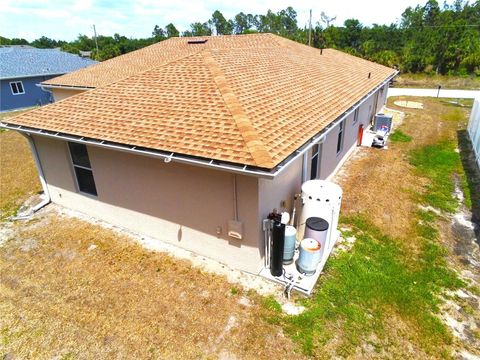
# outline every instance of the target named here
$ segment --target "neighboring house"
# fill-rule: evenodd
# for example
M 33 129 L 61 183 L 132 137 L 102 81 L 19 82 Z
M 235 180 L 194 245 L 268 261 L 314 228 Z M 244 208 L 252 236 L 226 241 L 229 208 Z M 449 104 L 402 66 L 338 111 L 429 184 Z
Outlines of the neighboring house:
M 41 89 L 38 84 L 51 78 L 98 63 L 92 60 L 83 58 L 79 56 L 54 49 L 38 49 L 30 47 L 18 46 L 0 46 L 0 111 L 10 110 L 46 104 L 53 101 L 52 94 L 48 91 Z
M 480 97 L 477 97 L 474 101 L 467 130 L 472 144 L 475 155 L 476 160 L 480 169 Z
M 357 145 L 358 136 L 385 102 L 389 82 L 396 74 L 395 70 L 331 49 L 318 50 L 271 34 L 253 34 L 196 38 L 173 38 L 73 73 L 45 81 L 42 85 L 63 101 L 9 119 L 1 126 L 19 131 L 31 139 L 32 148 L 38 155 L 40 173 L 53 202 L 163 241 L 169 242 L 242 270 L 257 273 L 263 266 L 263 240 L 262 221 L 273 208 L 291 210 L 294 196 L 305 179 L 330 177 Z M 228 235 L 233 227 L 242 234 L 242 240 Z M 241 228 L 232 225 L 232 219 L 241 222 Z

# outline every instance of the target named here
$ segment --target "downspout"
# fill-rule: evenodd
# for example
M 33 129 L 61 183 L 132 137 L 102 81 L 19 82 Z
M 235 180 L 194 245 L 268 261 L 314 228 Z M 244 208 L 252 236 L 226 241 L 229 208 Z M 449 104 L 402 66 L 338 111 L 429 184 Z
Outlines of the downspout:
M 20 133 L 28 140 L 34 160 L 38 173 L 40 181 L 43 191 L 43 200 L 39 203 L 30 209 L 29 213 L 26 215 L 17 216 L 12 219 L 16 220 L 29 219 L 39 210 L 51 202 L 51 198 L 45 178 L 43 170 L 35 143 L 31 135 Z

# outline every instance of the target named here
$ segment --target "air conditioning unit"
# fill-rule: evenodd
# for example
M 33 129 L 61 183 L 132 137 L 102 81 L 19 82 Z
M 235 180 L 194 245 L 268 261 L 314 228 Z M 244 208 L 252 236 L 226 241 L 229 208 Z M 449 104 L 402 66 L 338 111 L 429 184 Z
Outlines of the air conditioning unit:
M 382 130 L 386 130 L 387 133 L 391 131 L 392 125 L 392 115 L 382 114 L 384 113 L 379 113 L 375 115 L 373 130 L 376 134 L 376 132 Z

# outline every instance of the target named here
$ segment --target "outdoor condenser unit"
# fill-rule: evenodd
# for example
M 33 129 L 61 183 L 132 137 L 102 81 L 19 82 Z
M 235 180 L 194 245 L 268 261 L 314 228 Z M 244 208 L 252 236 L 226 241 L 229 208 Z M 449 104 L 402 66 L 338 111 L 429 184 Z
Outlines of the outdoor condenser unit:
M 382 114 L 384 113 L 380 113 L 375 115 L 373 130 L 375 132 L 376 132 L 382 129 L 382 127 L 386 126 L 387 128 L 387 133 L 391 131 L 392 125 L 392 115 Z

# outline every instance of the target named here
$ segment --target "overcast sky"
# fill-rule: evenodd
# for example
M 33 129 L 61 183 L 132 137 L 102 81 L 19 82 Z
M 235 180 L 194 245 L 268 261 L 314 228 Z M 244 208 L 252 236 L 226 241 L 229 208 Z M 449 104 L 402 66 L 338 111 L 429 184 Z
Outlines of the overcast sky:
M 419 4 L 423 5 L 427 1 L 409 0 L 296 0 L 257 0 L 228 1 L 212 0 L 197 1 L 161 0 L 66 0 L 62 1 L 46 0 L 0 0 L 0 35 L 10 38 L 15 37 L 33 40 L 43 35 L 59 40 L 74 40 L 79 33 L 92 36 L 92 24 L 96 24 L 98 34 L 107 35 L 119 33 L 128 37 L 149 37 L 156 23 L 163 27 L 170 22 L 174 23 L 180 31 L 186 30 L 192 22 L 208 20 L 213 12 L 218 9 L 229 19 L 239 12 L 258 14 L 265 14 L 270 8 L 274 13 L 291 5 L 297 12 L 299 26 L 304 26 L 308 21 L 309 8 L 313 11 L 313 23 L 318 22 L 322 10 L 331 17 L 336 16 L 334 24 L 339 25 L 347 18 L 357 18 L 364 24 L 388 24 L 398 21 L 405 8 Z

